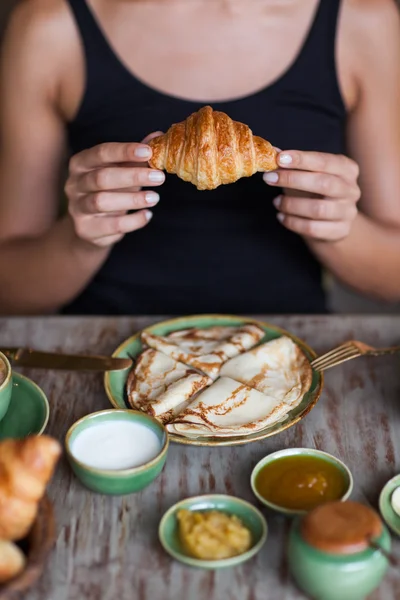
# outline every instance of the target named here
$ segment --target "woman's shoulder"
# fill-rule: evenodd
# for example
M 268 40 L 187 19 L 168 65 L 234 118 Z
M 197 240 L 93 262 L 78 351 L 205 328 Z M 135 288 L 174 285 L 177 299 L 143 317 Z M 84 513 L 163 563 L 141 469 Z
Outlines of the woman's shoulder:
M 67 2 L 63 0 L 23 0 L 18 2 L 11 14 L 5 33 L 2 50 L 2 61 L 6 68 L 10 65 L 18 74 L 22 86 L 37 86 L 37 90 L 49 95 L 54 99 L 59 93 L 59 88 L 65 75 L 71 68 L 71 58 L 80 52 L 79 40 L 72 15 Z
M 379 44 L 381 47 L 392 41 L 400 41 L 400 12 L 399 7 L 395 0 L 343 0 L 343 25 L 346 30 L 353 40 L 353 44 L 362 43 L 361 52 L 365 44 L 369 46 Z M 381 44 L 384 39 L 386 44 Z
M 364 91 L 372 88 L 385 86 L 389 78 L 395 77 L 400 68 L 400 10 L 395 0 L 343 0 L 340 21 L 340 32 L 338 48 L 338 56 L 339 72 L 346 89 L 350 90 L 348 104 L 349 108 L 355 108 Z
M 47 54 L 46 61 L 50 62 L 53 55 L 56 60 L 60 56 L 58 51 L 62 52 L 66 50 L 67 45 L 71 43 L 71 37 L 74 33 L 74 22 L 67 3 L 63 0 L 21 0 L 16 5 L 11 14 L 5 34 L 5 44 L 17 43 L 25 54 L 32 51 L 34 56 L 43 52 Z M 48 51 L 51 46 L 51 52 Z
M 47 34 L 51 36 L 56 27 L 58 30 L 70 20 L 68 6 L 66 2 L 62 0 L 20 0 L 11 13 L 8 29 L 14 30 L 16 29 L 29 35 L 36 32 L 43 32 L 45 27 L 47 30 Z

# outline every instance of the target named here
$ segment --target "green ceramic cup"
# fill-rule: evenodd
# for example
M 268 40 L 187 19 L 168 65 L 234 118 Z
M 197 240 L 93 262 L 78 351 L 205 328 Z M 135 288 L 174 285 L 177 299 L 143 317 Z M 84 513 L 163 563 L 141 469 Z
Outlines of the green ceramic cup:
M 388 561 L 379 550 L 369 549 L 350 555 L 338 555 L 326 553 L 318 550 L 307 544 L 300 535 L 300 519 L 295 519 L 291 529 L 288 545 L 288 562 L 291 573 L 299 588 L 315 600 L 364 600 L 381 582 L 388 568 Z M 382 533 L 377 541 L 385 550 L 389 551 L 391 546 L 390 536 L 384 525 Z
M 7 412 L 10 404 L 12 392 L 12 371 L 11 366 L 8 359 L 4 354 L 0 352 L 0 421 L 3 419 Z
M 72 469 L 76 476 L 86 487 L 95 492 L 111 495 L 123 495 L 137 492 L 148 486 L 161 472 L 166 460 L 169 443 L 169 438 L 164 426 L 152 417 L 140 411 L 128 410 L 116 410 L 112 409 L 96 412 L 88 415 L 77 421 L 68 431 L 65 440 L 66 453 Z M 155 433 L 160 441 L 161 447 L 160 452 L 155 458 L 144 465 L 128 469 L 114 470 L 99 469 L 86 465 L 75 458 L 70 450 L 76 436 L 84 430 L 97 424 L 122 420 L 130 421 L 146 426 Z
M 337 499 L 344 501 L 350 497 L 353 489 L 353 478 L 351 472 L 344 463 L 334 456 L 325 452 L 316 449 L 302 448 L 287 448 L 270 454 L 266 456 L 257 463 L 252 472 L 251 477 L 251 487 L 254 494 L 261 503 L 273 510 L 281 513 L 287 516 L 293 516 L 305 514 L 308 511 L 291 509 L 276 505 L 265 499 L 258 491 L 256 483 L 257 476 L 262 468 L 266 465 L 272 462 L 285 457 L 297 455 L 308 456 L 314 456 L 325 460 L 335 465 L 344 475 L 347 483 L 346 490 L 342 497 Z
M 159 539 L 166 552 L 179 561 L 189 566 L 212 570 L 236 566 L 248 560 L 257 554 L 265 543 L 267 536 L 267 524 L 265 519 L 258 509 L 251 504 L 237 497 L 219 494 L 211 494 L 187 498 L 175 504 L 165 513 L 160 522 L 159 529 Z M 203 560 L 188 555 L 179 540 L 178 529 L 177 512 L 182 509 L 197 511 L 206 511 L 215 510 L 237 516 L 245 526 L 250 530 L 252 538 L 252 545 L 250 549 L 242 554 L 229 558 L 217 560 Z

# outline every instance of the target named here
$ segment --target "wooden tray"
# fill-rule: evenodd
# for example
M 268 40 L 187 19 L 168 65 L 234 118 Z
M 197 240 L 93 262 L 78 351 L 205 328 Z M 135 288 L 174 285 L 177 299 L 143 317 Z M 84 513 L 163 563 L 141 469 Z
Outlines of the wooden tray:
M 27 556 L 27 562 L 24 571 L 16 577 L 0 587 L 0 600 L 17 600 L 34 585 L 37 580 L 41 575 L 44 568 L 47 557 L 55 541 L 55 523 L 53 509 L 52 505 L 47 497 L 44 497 L 40 504 L 37 517 L 27 538 L 19 544 Z

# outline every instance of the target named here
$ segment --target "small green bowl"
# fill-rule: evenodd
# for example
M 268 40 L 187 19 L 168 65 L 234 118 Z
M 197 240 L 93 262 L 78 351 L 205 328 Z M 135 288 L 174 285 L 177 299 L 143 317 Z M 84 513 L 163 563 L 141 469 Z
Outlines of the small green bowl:
M 11 400 L 13 385 L 13 379 L 11 366 L 9 361 L 7 357 L 0 351 L 0 360 L 5 371 L 4 375 L 4 379 L 0 385 L 0 421 L 4 418 L 9 408 Z
M 382 516 L 386 523 L 390 528 L 396 535 L 400 536 L 400 517 L 394 510 L 391 503 L 391 497 L 396 488 L 400 486 L 400 475 L 396 475 L 386 483 L 382 490 L 380 494 L 379 501 L 379 506 L 380 512 Z
M 254 494 L 261 503 L 273 510 L 288 516 L 302 515 L 307 513 L 307 511 L 287 508 L 273 504 L 264 498 L 258 491 L 256 485 L 256 478 L 261 469 L 267 464 L 284 457 L 296 455 L 313 456 L 321 458 L 337 466 L 347 478 L 347 486 L 346 491 L 342 497 L 337 500 L 346 501 L 352 493 L 353 487 L 353 478 L 351 473 L 347 466 L 341 461 L 332 455 L 322 451 L 314 449 L 302 448 L 289 448 L 283 450 L 277 451 L 266 456 L 257 463 L 252 472 L 251 477 L 251 487 Z
M 227 495 L 212 494 L 188 498 L 175 504 L 165 513 L 160 522 L 159 529 L 159 539 L 166 552 L 179 561 L 189 566 L 212 570 L 235 566 L 248 560 L 257 554 L 266 541 L 267 535 L 267 524 L 265 519 L 258 509 L 251 504 L 241 499 Z M 179 540 L 177 514 L 180 509 L 195 511 L 204 511 L 217 510 L 227 514 L 237 516 L 241 521 L 251 532 L 253 543 L 252 547 L 246 552 L 231 558 L 216 560 L 208 560 L 198 559 L 188 555 L 183 548 Z
M 123 495 L 139 491 L 148 486 L 160 473 L 165 463 L 169 444 L 169 437 L 163 425 L 151 416 L 139 411 L 110 409 L 96 412 L 88 415 L 75 422 L 67 433 L 65 440 L 66 453 L 72 469 L 79 480 L 89 489 L 99 493 L 111 495 Z M 123 420 L 132 421 L 144 425 L 156 433 L 162 445 L 160 452 L 155 458 L 143 465 L 127 469 L 115 470 L 110 470 L 94 468 L 81 462 L 74 457 L 71 451 L 71 445 L 76 436 L 83 430 L 96 424 L 112 421 L 120 421 Z

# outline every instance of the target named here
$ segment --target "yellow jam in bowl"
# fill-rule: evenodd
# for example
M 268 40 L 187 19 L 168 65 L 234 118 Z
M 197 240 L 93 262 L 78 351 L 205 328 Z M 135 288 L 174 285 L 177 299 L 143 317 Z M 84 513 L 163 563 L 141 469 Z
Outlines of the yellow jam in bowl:
M 308 511 L 325 502 L 339 500 L 345 495 L 349 485 L 348 478 L 344 470 L 334 463 L 326 459 L 315 456 L 298 454 L 285 456 L 268 463 L 261 468 L 255 479 L 255 486 L 259 494 L 268 502 L 285 509 L 304 511 Z

